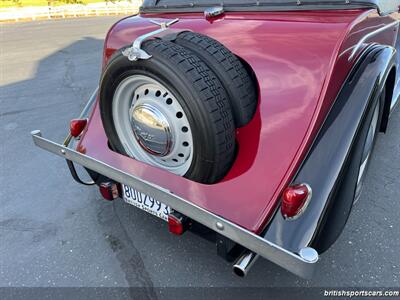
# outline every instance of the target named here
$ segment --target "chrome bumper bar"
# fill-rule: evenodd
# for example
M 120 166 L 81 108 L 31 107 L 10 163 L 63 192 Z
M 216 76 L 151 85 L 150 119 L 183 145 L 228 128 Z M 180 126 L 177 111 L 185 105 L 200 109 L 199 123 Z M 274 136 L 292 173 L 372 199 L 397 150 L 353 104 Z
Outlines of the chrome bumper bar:
M 167 205 L 177 210 L 191 219 L 202 224 L 237 243 L 291 272 L 303 278 L 311 278 L 318 258 L 318 253 L 312 248 L 304 248 L 300 250 L 298 254 L 289 251 L 235 224 L 196 205 L 176 195 L 165 189 L 113 167 L 92 157 L 87 156 L 65 146 L 43 138 L 40 131 L 36 130 L 31 132 L 35 145 L 41 148 L 92 170 L 120 183 L 134 187 L 138 191 L 160 200 Z

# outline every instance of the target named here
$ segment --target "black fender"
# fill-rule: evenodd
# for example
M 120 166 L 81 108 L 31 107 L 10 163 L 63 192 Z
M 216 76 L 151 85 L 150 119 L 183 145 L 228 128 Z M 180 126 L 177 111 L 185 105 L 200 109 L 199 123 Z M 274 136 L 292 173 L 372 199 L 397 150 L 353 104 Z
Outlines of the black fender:
M 372 117 L 372 110 L 385 86 L 386 80 L 395 63 L 395 55 L 396 51 L 393 47 L 378 45 L 370 45 L 363 53 L 355 64 L 345 81 L 310 149 L 293 179 L 291 184 L 306 183 L 312 187 L 312 197 L 307 208 L 299 218 L 292 220 L 284 220 L 279 208 L 263 233 L 265 238 L 291 251 L 296 252 L 307 246 L 311 246 L 321 253 L 331 246 L 343 230 L 351 210 L 355 193 L 355 189 L 362 148 L 367 131 L 364 126 Z

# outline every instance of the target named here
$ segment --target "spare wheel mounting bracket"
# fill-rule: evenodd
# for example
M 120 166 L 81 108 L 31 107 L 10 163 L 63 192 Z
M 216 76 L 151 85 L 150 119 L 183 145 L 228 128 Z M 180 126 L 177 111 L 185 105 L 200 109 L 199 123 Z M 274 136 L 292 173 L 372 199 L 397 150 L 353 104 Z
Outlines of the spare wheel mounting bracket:
M 142 49 L 141 48 L 143 41 L 150 37 L 161 33 L 165 31 L 172 25 L 178 22 L 180 20 L 177 18 L 167 22 L 162 22 L 160 23 L 153 20 L 149 20 L 150 22 L 159 26 L 160 26 L 160 28 L 151 32 L 147 33 L 136 38 L 131 47 L 129 47 L 123 50 L 122 53 L 125 56 L 131 61 L 136 61 L 140 59 L 147 60 L 145 59 L 150 59 L 152 56 Z

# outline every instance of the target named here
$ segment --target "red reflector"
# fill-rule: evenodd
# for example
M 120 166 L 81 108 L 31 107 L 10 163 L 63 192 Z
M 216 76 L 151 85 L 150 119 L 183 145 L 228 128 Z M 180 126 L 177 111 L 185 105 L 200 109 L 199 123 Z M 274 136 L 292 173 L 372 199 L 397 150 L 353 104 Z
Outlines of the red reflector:
M 118 186 L 116 183 L 110 182 L 104 182 L 100 184 L 99 188 L 102 195 L 104 199 L 111 201 L 119 197 L 119 193 Z
M 182 235 L 183 231 L 184 233 L 183 217 L 177 216 L 171 213 L 168 216 L 168 227 L 170 232 L 177 235 Z
M 286 188 L 283 192 L 282 196 L 282 200 L 281 211 L 283 216 L 288 219 L 294 219 L 298 217 L 303 213 L 306 208 L 308 204 L 310 199 L 311 199 L 312 191 L 310 186 L 306 184 L 299 184 L 297 185 L 293 185 Z
M 82 132 L 86 126 L 87 124 L 87 119 L 74 119 L 70 121 L 70 134 L 74 137 L 78 137 Z

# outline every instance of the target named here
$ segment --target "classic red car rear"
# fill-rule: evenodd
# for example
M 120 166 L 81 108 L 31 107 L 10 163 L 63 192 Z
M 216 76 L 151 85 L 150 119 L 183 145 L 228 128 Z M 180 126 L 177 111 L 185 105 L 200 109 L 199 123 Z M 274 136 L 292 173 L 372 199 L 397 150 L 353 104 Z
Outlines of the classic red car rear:
M 204 226 L 216 232 L 218 253 L 229 259 L 238 259 L 234 269 L 237 274 L 244 276 L 258 254 L 301 276 L 309 277 L 320 252 L 325 251 L 336 239 L 345 224 L 353 203 L 359 199 L 362 185 L 377 131 L 385 131 L 390 114 L 400 95 L 398 71 L 399 1 L 386 0 L 342 1 L 244 1 L 234 0 L 224 3 L 209 1 L 161 1 L 144 1 L 140 16 L 124 18 L 111 28 L 105 42 L 102 79 L 99 88 L 78 120 L 72 122 L 70 135 L 62 147 L 45 139 L 36 131 L 32 134 L 38 146 L 65 157 L 75 178 L 82 183 L 75 171 L 73 161 L 85 167 L 106 198 L 111 200 L 121 196 L 129 203 L 168 220 L 171 232 L 178 234 Z M 75 150 L 68 146 L 73 135 L 79 140 Z

